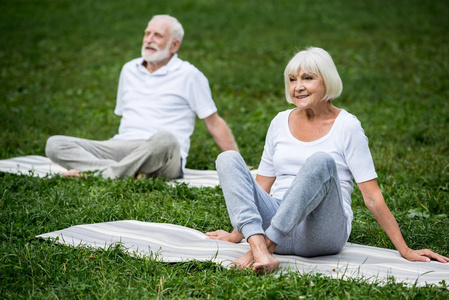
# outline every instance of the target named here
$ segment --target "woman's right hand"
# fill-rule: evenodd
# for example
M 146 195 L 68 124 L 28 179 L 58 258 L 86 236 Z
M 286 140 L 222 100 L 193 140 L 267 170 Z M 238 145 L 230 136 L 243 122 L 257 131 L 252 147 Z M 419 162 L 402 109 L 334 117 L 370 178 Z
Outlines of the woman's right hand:
M 219 240 L 236 243 L 239 243 L 244 237 L 243 235 L 239 233 L 234 229 L 230 234 L 229 232 L 222 230 L 218 230 L 210 232 L 207 232 L 206 235 L 209 239 Z

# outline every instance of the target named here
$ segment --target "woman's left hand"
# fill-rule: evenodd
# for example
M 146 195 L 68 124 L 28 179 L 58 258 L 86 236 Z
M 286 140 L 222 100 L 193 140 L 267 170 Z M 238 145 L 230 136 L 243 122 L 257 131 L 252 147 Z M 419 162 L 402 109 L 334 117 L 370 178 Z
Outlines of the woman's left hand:
M 431 259 L 436 260 L 442 263 L 447 263 L 449 262 L 449 258 L 441 255 L 432 251 L 428 249 L 415 250 L 409 249 L 409 250 L 402 254 L 401 255 L 408 260 L 413 261 L 431 262 Z

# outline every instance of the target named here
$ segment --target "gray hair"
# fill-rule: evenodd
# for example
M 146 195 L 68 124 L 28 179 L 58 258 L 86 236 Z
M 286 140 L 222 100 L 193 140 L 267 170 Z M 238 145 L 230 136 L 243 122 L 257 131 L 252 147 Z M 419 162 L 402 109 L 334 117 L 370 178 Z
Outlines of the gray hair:
M 178 41 L 182 42 L 184 35 L 184 30 L 180 22 L 175 18 L 169 15 L 154 15 L 150 21 L 157 19 L 163 20 L 170 23 L 171 24 L 171 28 L 172 40 L 175 39 L 180 40 Z
M 329 53 L 323 49 L 315 47 L 310 47 L 297 53 L 288 63 L 284 72 L 285 89 L 287 102 L 293 103 L 289 93 L 290 82 L 289 77 L 291 75 L 297 75 L 299 70 L 319 76 L 322 78 L 325 86 L 325 94 L 323 100 L 325 101 L 329 101 L 333 100 L 341 95 L 343 88 L 342 82 L 335 65 Z

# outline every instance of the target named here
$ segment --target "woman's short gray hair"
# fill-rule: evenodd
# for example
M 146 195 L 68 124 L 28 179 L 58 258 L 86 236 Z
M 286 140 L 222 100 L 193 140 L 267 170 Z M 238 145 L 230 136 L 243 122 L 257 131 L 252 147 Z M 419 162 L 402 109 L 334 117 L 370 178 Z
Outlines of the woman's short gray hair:
M 157 19 L 165 20 L 171 24 L 171 40 L 176 39 L 182 42 L 184 35 L 184 30 L 181 24 L 176 18 L 169 15 L 154 15 L 150 21 Z
M 326 101 L 331 101 L 341 95 L 343 88 L 342 82 L 335 65 L 329 53 L 323 49 L 315 47 L 310 47 L 295 54 L 295 55 L 288 63 L 284 72 L 285 87 L 286 99 L 288 103 L 293 103 L 289 93 L 290 81 L 289 75 L 298 75 L 299 70 L 319 76 L 323 79 L 326 91 L 323 100 Z

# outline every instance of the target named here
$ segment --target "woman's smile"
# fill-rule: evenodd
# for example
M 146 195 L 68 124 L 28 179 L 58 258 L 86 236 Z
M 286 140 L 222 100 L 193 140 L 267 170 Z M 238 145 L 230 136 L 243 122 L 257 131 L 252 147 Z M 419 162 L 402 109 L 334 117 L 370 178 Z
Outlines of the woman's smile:
M 297 95 L 296 98 L 300 100 L 310 96 L 309 94 L 305 95 Z
M 299 108 L 305 109 L 313 107 L 320 104 L 320 102 L 324 99 L 325 93 L 325 86 L 322 77 L 311 73 L 298 70 L 298 74 L 292 74 L 289 76 L 290 84 L 289 92 L 293 103 Z

